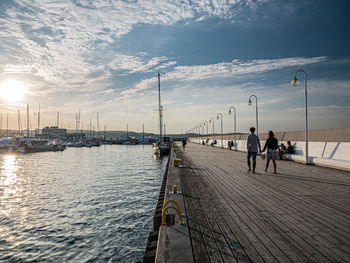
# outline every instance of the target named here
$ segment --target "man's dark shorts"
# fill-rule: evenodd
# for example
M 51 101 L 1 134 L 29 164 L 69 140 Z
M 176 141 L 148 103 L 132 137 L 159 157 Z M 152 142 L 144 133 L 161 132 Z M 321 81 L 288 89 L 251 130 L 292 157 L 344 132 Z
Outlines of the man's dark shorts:
M 249 161 L 252 156 L 252 160 L 255 161 L 256 160 L 257 152 L 252 152 L 248 151 L 247 156 L 247 158 Z

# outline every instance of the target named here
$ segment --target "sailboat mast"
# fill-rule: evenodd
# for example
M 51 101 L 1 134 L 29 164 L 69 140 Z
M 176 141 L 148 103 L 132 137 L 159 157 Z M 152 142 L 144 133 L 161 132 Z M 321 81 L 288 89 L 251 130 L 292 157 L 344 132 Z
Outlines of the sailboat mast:
M 158 87 L 159 103 L 159 116 L 160 128 L 159 141 L 162 141 L 162 111 L 161 102 L 160 87 L 160 75 L 158 71 Z
M 30 126 L 29 121 L 29 105 L 27 102 L 27 137 L 29 137 L 29 124 Z
M 40 104 L 39 102 L 39 106 L 38 117 L 38 133 L 40 129 Z
M 6 136 L 8 136 L 8 114 L 7 112 L 6 125 Z
M 97 135 L 99 132 L 99 116 L 97 111 Z
M 21 127 L 20 122 L 20 113 L 18 109 L 18 132 L 20 135 L 21 129 L 21 128 L 20 125 Z

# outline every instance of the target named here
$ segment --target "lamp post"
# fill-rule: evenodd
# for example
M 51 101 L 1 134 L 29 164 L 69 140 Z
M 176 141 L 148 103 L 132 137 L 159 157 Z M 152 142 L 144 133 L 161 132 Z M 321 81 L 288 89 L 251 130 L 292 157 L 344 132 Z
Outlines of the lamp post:
M 232 114 L 232 110 L 231 109 L 235 110 L 234 111 L 234 150 L 237 151 L 236 136 L 236 108 L 233 106 L 232 105 L 229 109 L 229 113 L 230 115 Z
M 208 121 L 206 120 L 202 123 L 204 123 L 205 126 L 206 124 L 207 132 L 207 137 L 208 135 Z
M 295 73 L 294 78 L 291 82 L 292 87 L 293 86 L 297 86 L 299 83 L 299 81 L 296 77 L 297 73 L 299 72 L 303 72 L 304 74 L 304 80 L 305 96 L 304 100 L 305 104 L 305 145 L 305 164 L 309 164 L 308 155 L 308 112 L 307 93 L 307 73 L 303 70 L 297 70 Z
M 203 129 L 204 131 L 203 123 L 200 123 L 199 128 L 199 132 L 201 135 L 200 130 L 201 127 L 202 129 L 202 134 L 204 134 Z M 200 135 L 199 143 L 201 143 L 201 137 Z
M 215 139 L 214 136 L 215 129 L 214 128 L 214 117 L 210 117 L 209 122 L 209 123 L 212 122 L 213 128 L 212 136 L 213 138 L 213 143 Z
M 214 117 L 212 117 L 209 119 L 209 123 L 212 122 L 213 126 L 213 137 L 214 135 L 214 130 L 215 132 L 214 127 Z
M 221 146 L 223 149 L 223 118 L 221 113 L 218 113 L 217 116 L 217 120 L 219 120 L 219 114 L 221 117 Z
M 256 127 L 257 135 L 259 134 L 258 125 L 258 107 L 257 103 L 258 105 L 258 100 L 256 95 L 251 95 L 249 98 L 248 105 L 251 106 L 252 104 L 251 98 L 254 97 L 255 97 L 256 103 Z

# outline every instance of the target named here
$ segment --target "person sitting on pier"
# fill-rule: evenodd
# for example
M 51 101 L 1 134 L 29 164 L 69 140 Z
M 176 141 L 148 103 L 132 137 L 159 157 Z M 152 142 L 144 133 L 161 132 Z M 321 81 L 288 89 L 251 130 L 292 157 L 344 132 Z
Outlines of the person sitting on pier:
M 231 146 L 231 141 L 228 141 L 227 145 L 228 143 L 228 149 L 231 150 L 232 144 Z
M 276 165 L 277 154 L 278 144 L 278 140 L 274 137 L 274 133 L 271 131 L 269 131 L 268 134 L 268 138 L 262 151 L 260 152 L 264 152 L 266 148 L 267 150 L 267 156 L 265 172 L 267 172 L 270 160 L 272 160 L 274 169 L 274 172 L 272 173 L 276 174 L 277 173 L 276 168 L 277 168 Z
M 281 160 L 283 160 L 283 156 L 287 149 L 283 143 L 280 144 L 282 145 L 278 148 L 278 153 L 280 161 Z
M 288 144 L 287 148 L 286 153 L 290 154 L 294 154 L 295 153 L 294 148 L 290 141 L 287 141 L 287 146 Z
M 251 166 L 250 159 L 252 156 L 253 164 L 253 173 L 255 173 L 256 163 L 256 157 L 259 149 L 259 151 L 261 151 L 261 147 L 259 138 L 258 136 L 254 134 L 256 128 L 252 127 L 250 129 L 251 134 L 247 137 L 247 156 L 248 172 L 251 172 Z

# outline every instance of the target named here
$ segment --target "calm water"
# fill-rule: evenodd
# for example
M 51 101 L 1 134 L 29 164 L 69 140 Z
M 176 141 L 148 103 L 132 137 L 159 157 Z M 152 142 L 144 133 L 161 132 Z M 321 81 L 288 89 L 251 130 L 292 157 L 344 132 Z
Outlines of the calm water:
M 90 261 L 106 262 L 137 262 L 142 261 L 149 232 L 153 225 L 153 214 L 157 201 L 160 187 L 166 165 L 167 159 L 153 160 L 152 146 L 130 146 L 109 145 L 93 148 L 70 148 L 63 152 L 57 153 L 53 152 L 43 153 L 12 155 L 0 154 L 0 261 L 12 262 L 21 261 L 82 262 Z

